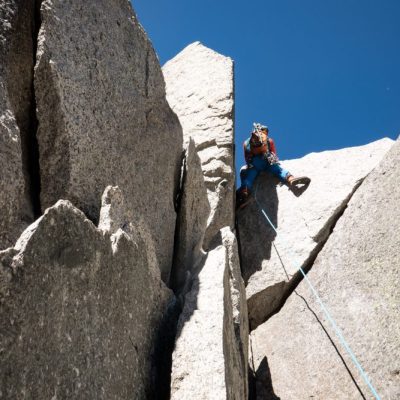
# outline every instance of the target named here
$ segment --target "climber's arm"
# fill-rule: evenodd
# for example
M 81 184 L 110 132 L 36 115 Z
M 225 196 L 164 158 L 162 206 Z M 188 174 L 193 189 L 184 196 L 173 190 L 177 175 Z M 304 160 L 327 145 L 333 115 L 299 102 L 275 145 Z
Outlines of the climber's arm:
M 273 139 L 272 138 L 268 138 L 269 142 L 270 151 L 274 153 L 276 156 L 277 154 L 276 147 Z

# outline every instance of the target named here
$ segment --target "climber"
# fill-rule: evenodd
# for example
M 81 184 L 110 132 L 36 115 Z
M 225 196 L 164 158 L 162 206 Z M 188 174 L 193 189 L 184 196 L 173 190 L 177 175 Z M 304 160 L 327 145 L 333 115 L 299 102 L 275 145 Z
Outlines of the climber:
M 236 205 L 238 209 L 244 207 L 251 199 L 251 192 L 253 184 L 259 172 L 264 171 L 268 171 L 279 178 L 281 182 L 287 184 L 291 189 L 295 189 L 298 185 L 302 185 L 303 191 L 310 184 L 311 180 L 307 177 L 300 177 L 296 178 L 288 171 L 281 167 L 277 156 L 276 149 L 273 139 L 268 136 L 269 131 L 267 126 L 262 125 L 258 123 L 254 123 L 251 135 L 244 143 L 244 154 L 246 165 L 242 167 L 240 171 L 241 187 L 237 190 L 236 197 Z

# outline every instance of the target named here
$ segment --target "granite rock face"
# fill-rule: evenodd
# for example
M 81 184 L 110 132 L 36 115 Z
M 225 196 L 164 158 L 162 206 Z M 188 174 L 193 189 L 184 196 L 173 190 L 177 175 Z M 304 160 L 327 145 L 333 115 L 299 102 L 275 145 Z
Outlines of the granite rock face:
M 195 42 L 187 47 L 175 57 L 163 66 L 163 71 L 166 83 L 167 100 L 174 111 L 178 116 L 182 126 L 185 141 L 194 140 L 203 170 L 211 211 L 208 220 L 204 241 L 205 249 L 211 248 L 212 239 L 224 226 L 234 227 L 234 186 L 235 182 L 234 163 L 234 120 L 234 90 L 233 61 L 229 58 L 222 55 L 204 46 L 199 42 Z
M 251 330 L 255 328 L 278 310 L 287 295 L 290 294 L 301 278 L 298 272 L 300 266 L 307 269 L 326 240 L 332 227 L 343 211 L 352 195 L 365 177 L 378 163 L 394 142 L 389 139 L 383 139 L 363 146 L 310 154 L 298 160 L 283 161 L 282 165 L 295 175 L 307 175 L 313 180 L 306 191 L 297 197 L 285 186 L 280 186 L 274 178 L 266 174 L 257 178 L 254 192 L 258 203 L 254 201 L 238 213 L 238 223 L 241 247 L 242 269 L 246 284 Z M 263 216 L 259 207 L 263 208 L 277 229 L 277 236 Z
M 308 275 L 382 399 L 400 399 L 400 352 L 399 339 L 400 335 L 399 320 L 400 289 L 398 268 L 400 240 L 398 233 L 400 229 L 400 213 L 399 209 L 400 141 L 398 140 L 381 162 L 367 177 L 353 196 Z M 326 399 L 361 399 L 361 391 L 367 399 L 373 397 L 338 340 L 304 280 L 279 313 L 252 333 L 253 351 L 255 355 L 255 369 L 259 371 L 260 399 L 272 398 L 273 393 L 283 399 L 321 398 Z M 331 341 L 332 340 L 343 358 L 342 362 Z
M 33 38 L 34 30 L 34 2 L 27 0 L 4 1 L 0 5 L 0 160 L 1 164 L 0 173 L 0 207 L 1 211 L 0 224 L 0 249 L 12 246 L 23 230 L 33 219 L 33 209 L 30 197 L 30 178 L 28 171 L 27 147 L 34 128 L 31 123 L 32 93 L 32 82 L 34 58 Z
M 248 355 L 247 342 L 248 336 L 247 311 L 244 286 L 240 273 L 240 268 L 235 237 L 228 227 L 221 230 L 222 244 L 211 251 L 206 255 L 201 270 L 194 280 L 190 292 L 186 294 L 184 307 L 178 323 L 178 329 L 173 357 L 171 388 L 171 399 L 247 399 L 247 359 Z
M 196 42 L 186 48 L 163 67 L 166 84 L 168 102 L 177 114 L 182 125 L 187 150 L 182 189 L 183 190 L 177 227 L 179 247 L 174 265 L 174 282 L 183 299 L 183 311 L 179 319 L 172 363 L 171 399 L 248 399 L 248 316 L 244 285 L 241 275 L 236 239 L 232 231 L 234 224 L 234 158 L 233 111 L 234 107 L 233 88 L 233 61 Z
M 177 222 L 177 228 L 175 234 L 175 241 L 176 245 L 175 256 L 171 279 L 171 284 L 174 290 L 183 294 L 187 291 L 189 283 L 198 263 L 204 258 L 204 252 L 202 248 L 207 224 L 207 220 L 210 212 L 210 207 L 207 196 L 207 190 L 204 182 L 204 178 L 199 157 L 196 150 L 193 140 L 190 140 L 186 149 L 182 171 L 182 186 L 180 190 L 181 196 L 179 203 Z
M 157 57 L 128 0 L 69 2 L 58 0 L 44 0 L 41 7 L 41 27 L 39 33 L 37 59 L 35 70 L 35 88 L 39 126 L 37 136 L 39 144 L 41 181 L 41 198 L 42 210 L 61 198 L 70 200 L 92 220 L 97 221 L 99 217 L 101 195 L 107 185 L 119 186 L 125 198 L 129 211 L 139 213 L 149 226 L 152 235 L 163 280 L 168 282 L 172 259 L 174 232 L 176 215 L 174 205 L 179 177 L 182 146 L 182 131 L 178 120 L 165 99 L 165 85 Z
M 0 314 L 1 326 L 6 327 L 0 334 L 2 358 L 0 397 L 17 399 L 56 398 L 73 398 L 110 399 L 131 398 L 135 399 L 154 398 L 155 376 L 153 361 L 158 332 L 165 313 L 174 296 L 165 286 L 160 277 L 156 277 L 151 269 L 146 243 L 140 239 L 141 233 L 138 227 L 132 224 L 137 234 L 135 240 L 120 228 L 114 233 L 101 231 L 68 201 L 63 200 L 47 210 L 43 216 L 26 229 L 14 247 L 0 253 Z

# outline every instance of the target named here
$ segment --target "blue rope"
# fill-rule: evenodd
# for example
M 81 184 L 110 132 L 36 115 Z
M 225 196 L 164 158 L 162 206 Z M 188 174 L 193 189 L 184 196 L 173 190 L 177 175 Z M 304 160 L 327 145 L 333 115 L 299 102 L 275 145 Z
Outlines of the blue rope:
M 301 266 L 299 269 L 312 292 L 319 304 L 325 315 L 331 324 L 337 336 L 345 349 L 350 356 L 354 364 L 359 371 L 363 379 L 370 389 L 376 400 L 381 400 L 381 399 L 358 360 L 341 332 L 335 321 L 331 315 L 322 301 L 314 287 Z M 256 202 L 262 213 L 274 231 L 278 236 L 278 231 L 272 222 L 267 214 L 261 206 L 257 199 L 257 192 L 258 186 L 257 184 L 254 197 Z

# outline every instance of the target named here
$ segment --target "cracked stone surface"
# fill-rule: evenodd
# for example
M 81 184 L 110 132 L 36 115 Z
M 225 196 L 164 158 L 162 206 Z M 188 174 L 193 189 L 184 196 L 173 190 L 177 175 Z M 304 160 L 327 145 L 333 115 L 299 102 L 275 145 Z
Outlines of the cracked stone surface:
M 186 294 L 184 308 L 179 320 L 173 358 L 171 388 L 171 399 L 247 399 L 248 324 L 244 285 L 241 277 L 236 238 L 227 226 L 221 230 L 222 244 L 208 253 L 199 274 L 195 277 L 191 290 Z
M 23 230 L 33 219 L 33 211 L 29 201 L 29 182 L 26 175 L 25 167 L 24 140 L 30 134 L 31 90 L 34 54 L 32 38 L 34 27 L 34 2 L 20 0 L 1 2 L 0 7 L 0 158 L 1 162 L 0 175 L 0 207 L 1 211 L 0 226 L 0 249 L 12 246 Z
M 367 177 L 351 199 L 346 210 L 338 222 L 323 249 L 319 254 L 308 276 L 324 302 L 381 398 L 392 400 L 400 398 L 400 322 L 399 318 L 400 290 L 398 265 L 399 261 L 398 250 L 400 246 L 400 212 L 399 208 L 400 144 L 399 139 L 381 162 Z M 281 311 L 252 333 L 254 361 L 257 378 L 258 399 L 280 398 L 284 400 L 313 398 L 330 400 L 339 399 L 361 399 L 360 393 L 327 335 L 333 340 L 365 398 L 372 398 L 371 393 L 338 340 L 306 283 L 303 281 L 289 299 Z
M 147 222 L 155 244 L 157 260 L 164 281 L 168 281 L 172 260 L 174 233 L 176 215 L 174 205 L 179 176 L 182 146 L 182 131 L 178 120 L 165 99 L 165 84 L 157 57 L 129 2 L 124 0 L 72 2 L 57 0 L 44 0 L 41 7 L 42 24 L 39 33 L 37 59 L 35 70 L 35 86 L 39 127 L 37 136 L 39 144 L 41 180 L 41 201 L 43 210 L 61 198 L 70 200 L 92 220 L 97 221 L 99 217 L 101 194 L 108 185 L 118 186 L 122 192 L 130 211 L 140 210 L 140 214 Z
M 195 42 L 188 46 L 162 67 L 166 83 L 167 99 L 172 108 L 178 116 L 183 128 L 184 139 L 187 143 L 191 137 L 194 141 L 202 165 L 211 211 L 208 220 L 204 243 L 206 249 L 210 248 L 212 240 L 223 226 L 234 227 L 234 186 L 235 182 L 234 161 L 234 123 L 233 119 L 234 107 L 234 87 L 233 64 L 232 60 L 206 47 L 199 42 Z
M 139 226 L 134 221 L 130 221 L 133 233 L 129 235 L 121 229 L 107 231 L 98 229 L 84 215 L 68 201 L 60 200 L 56 205 L 46 210 L 45 214 L 26 229 L 14 247 L 0 253 L 0 323 L 3 328 L 0 334 L 0 342 L 2 362 L 0 385 L 0 397 L 11 399 L 68 398 L 113 399 L 130 398 L 135 399 L 154 398 L 154 375 L 153 354 L 161 322 L 174 296 L 161 280 L 156 264 L 152 265 L 152 260 L 148 245 Z
M 282 294 L 293 289 L 285 282 L 293 277 L 301 266 L 306 265 L 327 237 L 332 224 L 344 208 L 351 194 L 364 178 L 378 163 L 394 143 L 391 139 L 384 138 L 368 145 L 318 153 L 312 153 L 300 159 L 283 161 L 282 165 L 297 176 L 306 175 L 312 179 L 311 184 L 301 196 L 297 197 L 285 186 L 279 186 L 274 178 L 266 174 L 260 176 L 256 182 L 258 201 L 278 230 L 277 236 L 264 218 L 255 200 L 237 214 L 241 248 L 242 266 L 249 305 L 250 320 L 254 319 L 257 323 L 250 322 L 253 329 L 262 322 L 271 310 L 275 310 L 282 301 Z M 273 246 L 275 244 L 280 256 L 280 260 Z M 286 273 L 282 266 L 281 259 L 285 266 Z
M 207 190 L 204 182 L 204 178 L 200 160 L 193 140 L 190 140 L 185 151 L 185 156 L 182 174 L 182 182 L 180 206 L 177 222 L 177 230 L 175 234 L 175 240 L 177 245 L 171 279 L 171 283 L 173 290 L 181 294 L 185 294 L 190 286 L 190 281 L 197 264 L 201 261 L 204 256 L 204 252 L 202 246 L 207 224 L 207 220 L 210 212 L 210 207 L 207 196 Z

